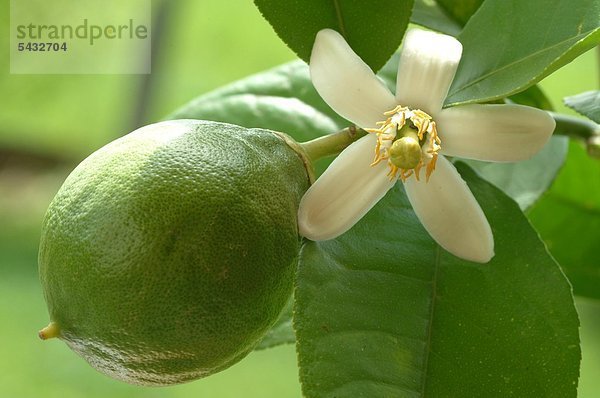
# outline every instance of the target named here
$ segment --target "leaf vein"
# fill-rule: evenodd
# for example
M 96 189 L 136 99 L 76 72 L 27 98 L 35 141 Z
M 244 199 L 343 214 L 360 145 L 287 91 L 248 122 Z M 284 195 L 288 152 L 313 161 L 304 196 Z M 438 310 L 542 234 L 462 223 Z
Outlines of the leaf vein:
M 431 345 L 435 307 L 437 292 L 437 284 L 438 272 L 441 260 L 441 250 L 439 246 L 436 246 L 436 251 L 434 263 L 434 271 L 432 279 L 432 288 L 430 310 L 430 315 L 427 328 L 427 337 L 424 349 L 425 350 L 422 374 L 422 385 L 421 396 L 424 397 L 427 383 L 427 374 L 429 358 L 432 351 L 430 347 Z
M 336 16 L 338 23 L 340 31 L 343 37 L 347 38 L 346 29 L 345 31 L 345 26 L 341 10 L 341 7 L 339 3 L 339 0 L 333 0 L 334 5 L 336 13 Z
M 399 392 L 410 393 L 411 395 L 415 393 L 415 391 L 409 388 L 401 387 L 401 386 L 386 382 L 374 380 L 364 378 L 362 379 L 353 379 L 352 381 L 346 382 L 341 385 L 337 387 L 331 388 L 333 389 L 324 390 L 322 396 L 328 396 L 336 398 L 340 396 L 340 395 L 335 394 L 339 391 L 343 391 L 343 387 L 358 383 L 365 383 L 365 382 L 388 387 L 398 391 Z
M 421 343 L 422 341 L 421 339 L 407 335 L 399 333 L 381 329 L 365 328 L 348 329 L 330 330 L 320 338 L 327 339 L 336 336 L 363 334 L 380 334 L 389 337 L 393 338 L 395 340 L 409 340 Z
M 399 279 L 408 281 L 413 282 L 426 283 L 430 281 L 412 276 L 393 271 L 382 269 L 375 269 L 355 268 L 349 267 L 346 263 L 342 261 L 335 255 L 328 250 L 322 249 L 322 253 L 333 263 L 336 265 L 338 269 L 341 269 L 354 272 L 356 271 L 361 272 L 368 274 L 377 274 L 390 275 Z
M 594 29 L 587 31 L 583 34 L 571 37 L 560 42 L 556 43 L 549 47 L 544 48 L 532 53 L 525 57 L 513 61 L 496 69 L 492 70 L 469 82 L 453 92 L 449 93 L 448 97 L 453 96 L 494 75 L 521 63 L 528 62 L 530 59 L 561 46 L 571 41 L 577 42 L 591 34 L 598 29 Z

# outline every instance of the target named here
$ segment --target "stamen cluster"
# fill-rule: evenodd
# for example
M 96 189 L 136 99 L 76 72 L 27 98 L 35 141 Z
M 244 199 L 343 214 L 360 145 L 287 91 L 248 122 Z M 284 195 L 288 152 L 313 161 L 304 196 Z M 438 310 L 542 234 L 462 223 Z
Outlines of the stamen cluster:
M 425 112 L 419 109 L 413 110 L 399 104 L 397 107 L 383 114 L 388 118 L 384 121 L 376 122 L 380 127 L 376 129 L 365 129 L 370 133 L 377 134 L 377 143 L 375 149 L 375 156 L 371 166 L 375 166 L 382 161 L 387 160 L 389 168 L 388 176 L 393 180 L 397 176 L 404 181 L 414 174 L 415 178 L 419 180 L 421 167 L 426 167 L 426 181 L 428 181 L 430 176 L 435 169 L 438 153 L 441 148 L 441 141 L 438 136 L 436 124 L 432 117 Z M 404 168 L 394 162 L 390 153 L 390 149 L 393 143 L 404 136 L 401 132 L 407 123 L 410 123 L 409 128 L 414 126 L 421 150 L 422 154 L 421 158 L 417 165 L 413 168 Z

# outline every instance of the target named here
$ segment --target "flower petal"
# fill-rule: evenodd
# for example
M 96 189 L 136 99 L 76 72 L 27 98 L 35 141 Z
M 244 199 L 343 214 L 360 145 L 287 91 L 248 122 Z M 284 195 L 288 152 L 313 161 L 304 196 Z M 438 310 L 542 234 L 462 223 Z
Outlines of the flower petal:
M 408 197 L 417 216 L 430 235 L 438 244 L 451 253 L 463 259 L 483 263 L 488 262 L 494 255 L 494 245 L 492 232 L 489 224 L 482 210 L 463 179 L 453 165 L 445 157 L 439 156 L 435 170 L 427 183 L 424 179 L 417 181 L 413 176 L 406 180 L 405 187 Z
M 396 98 L 398 103 L 413 109 L 417 108 L 433 115 L 441 109 L 459 63 L 462 53 L 462 44 L 453 37 L 433 32 L 416 29 L 410 29 L 405 36 L 398 68 Z
M 298 220 L 300 234 L 309 239 L 317 241 L 332 239 L 342 234 L 348 230 L 355 224 L 378 202 L 395 183 L 396 179 L 390 180 L 387 174 L 387 163 L 383 162 L 371 167 L 374 156 L 376 141 L 376 135 L 369 134 L 352 144 L 339 155 L 328 168 L 308 190 L 303 197 L 299 205 Z
M 330 29 L 324 29 L 317 34 L 310 59 L 310 72 L 312 82 L 319 94 L 332 109 L 343 117 L 363 128 L 376 128 L 375 122 L 385 120 L 383 113 L 395 107 L 395 99 L 384 84 L 378 79 L 372 71 L 350 47 L 339 33 Z
M 436 117 L 438 132 L 441 142 L 441 153 L 452 156 L 489 161 L 506 162 L 528 159 L 538 152 L 548 141 L 555 128 L 555 120 L 546 112 L 535 108 L 519 105 L 505 104 L 491 104 L 487 105 L 471 104 L 442 110 Z

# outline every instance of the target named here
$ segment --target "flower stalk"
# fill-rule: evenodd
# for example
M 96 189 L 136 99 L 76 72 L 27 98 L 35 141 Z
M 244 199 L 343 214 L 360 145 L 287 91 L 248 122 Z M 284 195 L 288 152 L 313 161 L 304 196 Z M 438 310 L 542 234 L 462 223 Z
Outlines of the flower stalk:
M 322 136 L 300 144 L 302 148 L 308 155 L 313 162 L 314 162 L 325 157 L 336 155 L 343 151 L 348 146 L 368 133 L 364 130 L 353 125 L 336 132 L 328 135 Z
M 583 119 L 572 116 L 551 112 L 551 116 L 556 120 L 556 128 L 554 134 L 558 134 L 586 140 L 596 136 L 600 135 L 600 125 L 588 120 Z
M 551 113 L 556 122 L 556 128 L 554 134 L 564 135 L 569 137 L 579 139 L 585 142 L 589 156 L 600 159 L 600 125 L 592 121 L 579 118 L 567 115 L 555 113 Z

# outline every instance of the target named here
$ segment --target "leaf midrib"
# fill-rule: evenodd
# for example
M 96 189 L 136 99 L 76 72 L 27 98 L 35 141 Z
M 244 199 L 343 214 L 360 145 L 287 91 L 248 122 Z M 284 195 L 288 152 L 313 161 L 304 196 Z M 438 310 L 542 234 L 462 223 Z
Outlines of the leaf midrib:
M 578 42 L 581 40 L 578 38 L 584 38 L 595 32 L 598 28 L 589 30 L 584 33 L 569 38 L 555 44 L 549 47 L 544 48 L 532 53 L 527 56 L 523 58 L 518 59 L 503 66 L 499 68 L 486 73 L 464 85 L 460 88 L 448 94 L 449 98 L 492 76 L 514 66 L 527 61 L 545 52 L 549 51 L 566 43 L 574 40 Z
M 428 365 L 429 359 L 431 352 L 431 346 L 435 308 L 435 305 L 437 293 L 437 286 L 438 272 L 441 261 L 441 249 L 439 245 L 436 245 L 436 249 L 434 265 L 434 271 L 432 281 L 432 288 L 430 310 L 430 315 L 427 327 L 427 338 L 425 342 L 425 348 L 422 375 L 422 382 L 421 397 L 425 397 L 425 392 L 427 383 Z
M 347 33 L 346 35 L 345 25 L 341 10 L 341 6 L 339 2 L 339 0 L 333 0 L 334 7 L 336 12 L 336 16 L 341 35 L 347 39 Z

